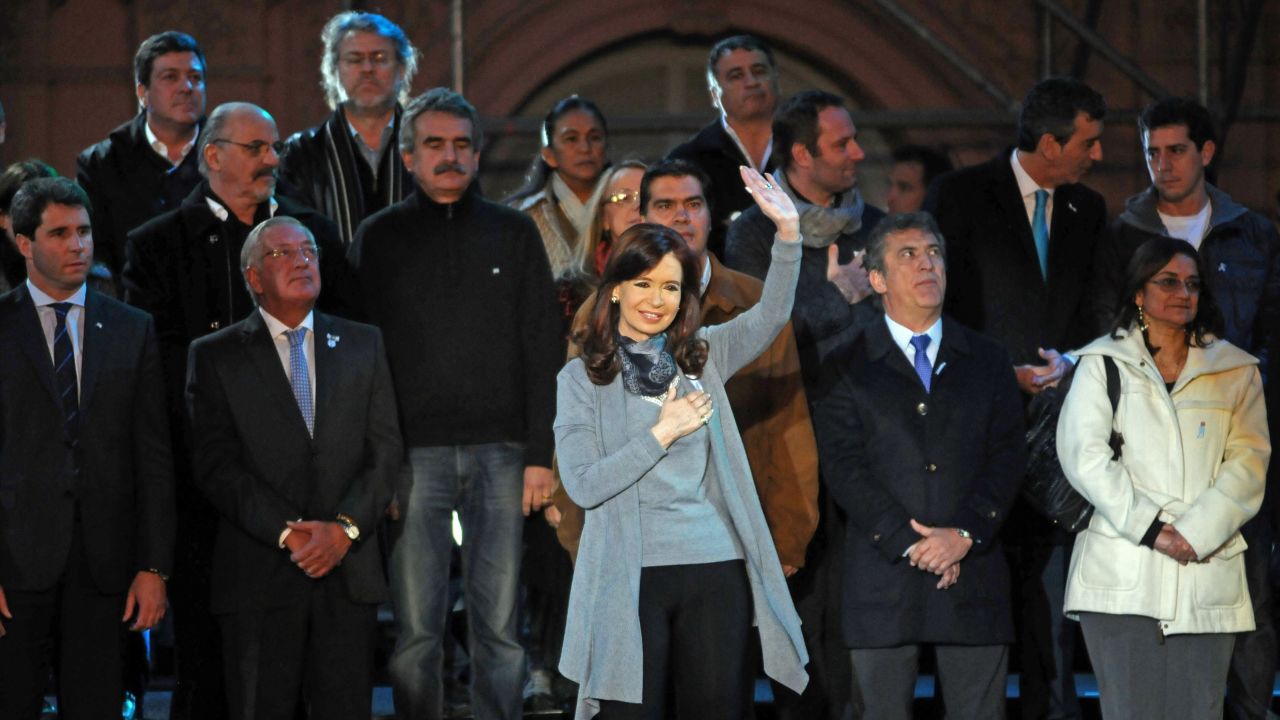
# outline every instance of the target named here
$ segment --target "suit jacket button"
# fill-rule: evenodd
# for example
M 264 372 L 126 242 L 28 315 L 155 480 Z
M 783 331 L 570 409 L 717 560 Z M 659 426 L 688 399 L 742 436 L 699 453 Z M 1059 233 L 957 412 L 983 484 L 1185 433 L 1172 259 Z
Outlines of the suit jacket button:
M 918 414 L 922 416 L 927 415 L 928 411 L 928 408 L 926 404 L 922 402 L 917 405 L 916 410 Z
M 879 533 L 873 533 L 872 538 L 873 542 L 879 542 L 881 538 L 881 534 Z
M 988 513 L 988 517 L 992 519 L 996 518 L 998 516 L 997 515 L 996 511 L 989 511 Z
M 220 328 L 220 321 L 215 320 L 210 323 L 210 330 L 216 330 Z
M 931 473 L 936 472 L 937 468 L 936 464 L 930 463 L 925 465 L 925 470 Z

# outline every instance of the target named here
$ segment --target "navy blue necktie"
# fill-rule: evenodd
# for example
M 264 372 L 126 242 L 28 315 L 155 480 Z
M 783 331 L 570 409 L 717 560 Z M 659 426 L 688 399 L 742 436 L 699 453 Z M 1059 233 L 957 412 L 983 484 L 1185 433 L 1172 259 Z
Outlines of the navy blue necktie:
M 931 388 L 932 367 L 927 355 L 927 348 L 931 341 L 931 336 L 927 335 L 916 335 L 911 338 L 910 343 L 915 349 L 914 362 L 914 368 L 925 388 L 928 393 Z
M 78 442 L 78 385 L 74 351 L 67 325 L 67 316 L 73 305 L 67 301 L 50 305 L 57 315 L 54 334 L 53 363 L 56 385 L 64 413 L 64 427 L 67 438 L 73 450 Z

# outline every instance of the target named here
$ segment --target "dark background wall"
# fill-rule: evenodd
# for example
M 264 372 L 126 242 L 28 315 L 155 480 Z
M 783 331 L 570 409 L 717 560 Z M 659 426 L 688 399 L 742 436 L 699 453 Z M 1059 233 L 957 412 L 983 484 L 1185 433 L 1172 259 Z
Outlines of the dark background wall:
M 536 122 L 557 98 L 575 92 L 596 99 L 611 120 L 613 158 L 656 158 L 712 116 L 704 76 L 705 51 L 716 37 L 743 31 L 761 35 L 777 47 L 784 95 L 813 86 L 847 96 L 869 155 L 859 174 L 869 201 L 882 203 L 889 148 L 904 141 L 944 145 L 961 165 L 983 160 L 1012 141 L 1012 105 L 1039 76 L 1076 72 L 1103 92 L 1113 110 L 1104 139 L 1105 162 L 1086 179 L 1106 195 L 1113 214 L 1126 196 L 1147 185 L 1132 117 L 1153 95 L 1080 40 L 1061 19 L 1044 23 L 1050 4 L 1092 28 L 1111 47 L 1169 93 L 1198 95 L 1198 0 L 769 0 L 468 0 L 463 3 L 464 92 L 486 118 L 490 136 L 482 159 L 485 188 L 494 196 L 514 188 L 536 145 Z M 6 0 L 0 8 L 0 98 L 8 117 L 8 142 L 0 147 L 0 163 L 36 155 L 71 173 L 75 155 L 136 112 L 130 62 L 140 40 L 170 27 L 193 33 L 208 54 L 208 105 L 243 99 L 261 104 L 274 114 L 284 135 L 318 122 L 327 113 L 319 88 L 319 29 L 332 13 L 349 8 L 378 10 L 402 25 L 424 55 L 414 91 L 452 82 L 449 0 L 341 2 L 298 0 Z M 1210 106 L 1220 113 L 1239 103 L 1220 164 L 1219 184 L 1249 206 L 1273 215 L 1280 183 L 1280 44 L 1280 0 L 1209 0 L 1207 8 L 1207 92 Z M 971 78 L 927 43 L 894 9 L 904 12 L 972 69 Z

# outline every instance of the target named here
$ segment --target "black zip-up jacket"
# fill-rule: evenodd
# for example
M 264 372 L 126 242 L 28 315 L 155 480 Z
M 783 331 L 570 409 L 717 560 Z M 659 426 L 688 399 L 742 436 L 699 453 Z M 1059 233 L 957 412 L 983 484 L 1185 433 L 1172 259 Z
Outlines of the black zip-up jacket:
M 484 199 L 474 183 L 459 202 L 438 204 L 418 188 L 407 198 L 369 217 L 358 229 L 350 254 L 367 319 L 383 331 L 407 448 L 506 442 L 525 443 L 525 466 L 550 467 L 553 445 L 551 425 L 555 414 L 555 376 L 564 361 L 565 347 L 560 332 L 556 294 L 549 265 L 536 225 L 525 214 Z

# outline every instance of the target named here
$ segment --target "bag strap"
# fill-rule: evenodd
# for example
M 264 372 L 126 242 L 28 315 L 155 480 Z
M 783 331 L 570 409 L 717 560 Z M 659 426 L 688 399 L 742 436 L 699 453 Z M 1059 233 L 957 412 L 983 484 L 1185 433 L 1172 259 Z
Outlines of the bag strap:
M 1113 451 L 1112 461 L 1120 459 L 1124 442 L 1123 435 L 1114 429 L 1114 420 L 1118 407 L 1121 390 L 1121 385 L 1118 367 L 1112 357 L 1104 355 L 1103 359 L 1105 367 L 1108 397 L 1111 405 L 1113 414 L 1111 435 L 1108 442 Z

